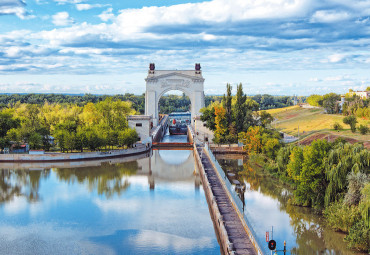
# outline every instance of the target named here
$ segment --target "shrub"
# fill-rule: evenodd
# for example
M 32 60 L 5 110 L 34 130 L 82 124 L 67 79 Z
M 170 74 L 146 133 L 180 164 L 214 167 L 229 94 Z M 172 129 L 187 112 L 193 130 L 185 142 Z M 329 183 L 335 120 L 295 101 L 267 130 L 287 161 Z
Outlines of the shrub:
M 356 131 L 356 127 L 357 119 L 355 116 L 351 115 L 349 116 L 345 116 L 347 117 L 343 118 L 343 123 L 346 124 L 350 125 L 351 131 L 354 133 Z
M 360 125 L 358 129 L 359 129 L 359 130 L 362 135 L 366 135 L 370 130 L 368 129 L 370 128 L 364 125 Z
M 348 242 L 348 247 L 350 248 L 354 248 L 358 250 L 365 251 L 370 251 L 369 249 L 370 245 L 370 230 L 362 220 L 361 220 L 357 222 L 350 228 L 349 233 L 345 238 L 344 240 Z
M 348 233 L 351 227 L 362 218 L 361 217 L 359 210 L 357 206 L 349 206 L 345 205 L 342 201 L 339 202 L 337 202 L 333 203 L 324 210 L 324 215 L 327 220 L 327 224 L 334 229 L 337 230 Z
M 339 130 L 337 131 L 342 130 L 343 130 L 342 124 L 341 126 L 339 123 L 335 122 L 333 125 L 333 129 L 335 130 Z

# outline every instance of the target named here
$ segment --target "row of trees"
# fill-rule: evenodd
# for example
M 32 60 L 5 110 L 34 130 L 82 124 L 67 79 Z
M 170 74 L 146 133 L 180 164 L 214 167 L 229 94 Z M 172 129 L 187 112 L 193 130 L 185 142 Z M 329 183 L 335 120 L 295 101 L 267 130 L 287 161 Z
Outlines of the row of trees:
M 312 207 L 325 215 L 330 226 L 348 233 L 346 239 L 350 247 L 366 251 L 369 247 L 370 224 L 369 220 L 370 200 L 370 152 L 361 144 L 352 145 L 341 139 L 331 143 L 325 140 L 317 140 L 307 146 L 285 145 L 278 140 L 278 135 L 273 131 L 259 127 L 250 127 L 247 132 L 240 135 L 240 140 L 244 142 L 244 149 L 251 155 L 258 155 L 262 157 L 264 166 L 270 173 L 293 186 L 294 190 L 293 204 Z
M 60 150 L 65 151 L 77 150 L 82 151 L 86 148 L 93 150 L 109 146 L 131 146 L 139 139 L 136 131 L 128 128 L 127 115 L 136 113 L 131 103 L 115 99 L 111 97 L 107 97 L 106 99 L 97 103 L 87 103 L 83 107 L 73 104 L 45 103 L 42 105 L 17 103 L 11 108 L 3 108 L 0 113 L 0 144 L 1 148 L 7 147 L 14 143 L 17 144 L 28 143 L 31 149 L 37 149 L 42 148 L 48 151 L 53 144 L 51 137 L 55 138 Z
M 232 87 L 229 83 L 226 87 L 226 93 L 223 97 L 221 103 L 217 101 L 212 103 L 208 107 L 200 109 L 202 114 L 201 119 L 210 130 L 214 131 L 214 142 L 219 143 L 233 143 L 237 142 L 239 133 L 248 130 L 249 127 L 258 125 L 265 126 L 274 121 L 271 115 L 263 111 L 259 114 L 259 104 L 255 101 L 247 96 L 243 91 L 243 87 L 241 83 L 237 87 L 237 92 L 235 96 L 231 95 Z
M 340 94 L 331 93 L 323 95 L 324 96 L 315 94 L 308 97 L 307 101 L 310 105 L 320 107 L 324 107 L 328 114 L 336 114 L 341 113 L 345 116 L 349 116 L 353 115 L 359 118 L 365 118 L 370 119 L 370 99 L 363 99 L 353 93 L 347 93 L 345 96 L 345 101 L 341 110 L 339 102 L 341 98 Z

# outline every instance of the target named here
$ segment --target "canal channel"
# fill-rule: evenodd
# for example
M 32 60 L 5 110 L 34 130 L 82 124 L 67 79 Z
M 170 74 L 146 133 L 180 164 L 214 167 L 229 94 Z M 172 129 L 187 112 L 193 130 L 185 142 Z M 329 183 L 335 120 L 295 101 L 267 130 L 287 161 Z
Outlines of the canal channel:
M 61 167 L 49 167 L 45 164 L 9 165 L 0 171 L 0 253 L 5 254 L 221 254 L 199 175 L 194 174 L 195 164 L 192 150 L 155 150 L 149 155 L 143 155 L 137 160 L 116 159 L 105 161 L 90 161 L 83 164 L 76 162 L 65 164 Z M 165 136 L 163 141 L 173 141 L 186 142 L 186 136 Z
M 0 252 L 6 254 L 220 254 L 221 252 L 199 175 L 195 171 L 193 150 L 153 150 L 150 154 L 137 156 L 133 159 L 126 158 L 98 161 L 64 163 L 59 165 L 51 164 L 9 164 L 0 168 Z M 274 238 L 280 248 L 285 239 L 287 242 L 288 254 L 324 254 L 339 255 L 355 254 L 345 248 L 342 235 L 325 227 L 320 217 L 306 209 L 289 205 L 290 190 L 247 167 L 245 158 L 217 155 L 217 159 L 232 183 L 239 187 L 244 186 L 244 193 L 245 212 L 261 244 L 265 244 L 265 231 L 270 231 L 274 225 Z M 186 142 L 186 136 L 170 136 L 166 134 L 161 142 Z

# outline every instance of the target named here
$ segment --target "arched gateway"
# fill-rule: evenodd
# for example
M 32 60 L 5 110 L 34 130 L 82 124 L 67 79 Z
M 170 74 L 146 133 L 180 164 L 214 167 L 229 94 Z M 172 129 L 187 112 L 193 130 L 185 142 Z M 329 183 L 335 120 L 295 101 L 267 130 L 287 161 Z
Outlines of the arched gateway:
M 152 62 L 149 67 L 148 75 L 146 79 L 145 108 L 145 115 L 153 117 L 153 125 L 156 126 L 159 118 L 158 107 L 159 100 L 163 94 L 171 90 L 178 90 L 183 92 L 190 98 L 191 104 L 191 117 L 193 119 L 200 114 L 200 109 L 205 106 L 204 99 L 204 79 L 202 75 L 200 64 L 195 64 L 195 70 L 155 70 L 155 66 Z M 195 124 L 193 120 L 191 124 Z

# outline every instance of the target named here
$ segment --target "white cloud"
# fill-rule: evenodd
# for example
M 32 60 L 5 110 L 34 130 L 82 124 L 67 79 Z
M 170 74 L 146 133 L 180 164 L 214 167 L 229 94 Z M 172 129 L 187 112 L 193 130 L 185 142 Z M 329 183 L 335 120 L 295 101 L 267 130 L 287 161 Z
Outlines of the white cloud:
M 83 2 L 86 0 L 54 0 L 54 2 L 57 2 L 59 4 L 67 4 L 65 3 L 74 4 L 78 4 Z
M 76 9 L 80 11 L 89 10 L 93 8 L 100 8 L 105 6 L 109 6 L 110 5 L 94 4 L 76 4 Z
M 334 54 L 329 56 L 328 57 L 328 61 L 331 63 L 336 63 L 340 62 L 344 60 L 346 56 L 343 54 Z
M 108 9 L 104 11 L 99 15 L 98 16 L 102 21 L 106 22 L 114 18 L 114 14 L 112 13 L 113 9 L 114 8 L 108 8 Z
M 68 12 L 59 12 L 52 16 L 52 23 L 57 26 L 67 26 L 73 24 L 74 20 L 70 17 Z
M 27 13 L 24 7 L 25 7 L 25 2 L 21 0 L 1 0 L 0 3 L 0 15 L 15 15 L 18 17 L 22 19 L 25 19 L 27 15 Z
M 348 12 L 331 10 L 319 10 L 314 13 L 310 20 L 311 23 L 330 23 L 339 22 L 345 20 L 347 20 L 352 17 L 351 16 Z

